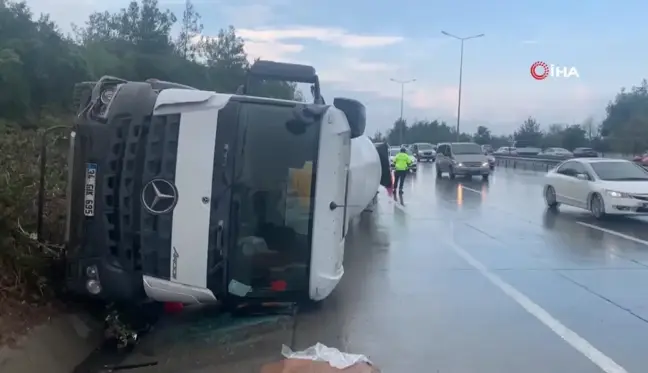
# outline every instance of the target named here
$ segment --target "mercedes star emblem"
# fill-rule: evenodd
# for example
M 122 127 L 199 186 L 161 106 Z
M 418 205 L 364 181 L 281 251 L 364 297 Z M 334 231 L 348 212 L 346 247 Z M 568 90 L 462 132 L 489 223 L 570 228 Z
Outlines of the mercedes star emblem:
M 159 215 L 167 213 L 173 210 L 177 203 L 178 195 L 176 187 L 169 181 L 162 179 L 155 179 L 148 182 L 144 187 L 142 191 L 142 202 L 147 211 L 153 214 Z

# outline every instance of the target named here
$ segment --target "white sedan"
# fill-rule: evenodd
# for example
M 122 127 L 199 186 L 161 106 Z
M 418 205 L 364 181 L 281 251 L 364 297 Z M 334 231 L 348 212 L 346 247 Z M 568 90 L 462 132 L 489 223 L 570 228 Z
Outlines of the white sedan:
M 648 171 L 635 163 L 625 160 L 598 158 L 572 159 L 561 163 L 555 168 L 547 173 L 545 178 L 544 197 L 549 208 L 556 208 L 560 203 L 589 210 L 596 218 L 600 219 L 607 215 L 648 215 Z

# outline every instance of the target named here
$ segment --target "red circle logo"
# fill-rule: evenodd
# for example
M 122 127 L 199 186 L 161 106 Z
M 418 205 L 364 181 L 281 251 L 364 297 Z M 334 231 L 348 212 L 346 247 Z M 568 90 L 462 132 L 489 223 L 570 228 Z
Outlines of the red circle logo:
M 548 65 L 544 62 L 540 61 L 536 61 L 531 65 L 530 69 L 530 73 L 533 78 L 537 80 L 543 80 L 549 76 L 550 70 Z M 540 70 L 540 72 L 537 71 Z

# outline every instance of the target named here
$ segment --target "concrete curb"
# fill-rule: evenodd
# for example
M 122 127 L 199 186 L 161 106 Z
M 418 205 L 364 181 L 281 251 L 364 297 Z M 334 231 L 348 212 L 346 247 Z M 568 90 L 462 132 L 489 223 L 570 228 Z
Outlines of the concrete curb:
M 0 372 L 15 373 L 69 373 L 95 349 L 100 343 L 102 336 L 100 325 L 88 316 L 80 314 L 66 314 L 52 319 L 48 322 L 35 328 L 18 343 L 17 348 L 0 347 Z

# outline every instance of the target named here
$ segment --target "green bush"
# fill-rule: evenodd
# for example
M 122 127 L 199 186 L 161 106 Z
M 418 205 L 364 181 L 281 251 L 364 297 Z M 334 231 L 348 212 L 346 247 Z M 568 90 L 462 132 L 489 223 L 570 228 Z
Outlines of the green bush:
M 43 232 L 39 243 L 35 236 L 37 223 L 39 180 L 40 150 L 42 137 L 45 128 L 61 124 L 51 118 L 44 121 L 49 125 L 38 129 L 28 129 L 12 124 L 0 121 L 0 211 L 0 302 L 8 298 L 33 301 L 45 299 L 52 295 L 52 280 L 62 258 L 66 208 L 65 200 L 67 168 L 67 142 L 68 132 L 64 130 L 53 131 L 48 135 L 47 144 L 48 166 L 45 173 L 46 191 Z

